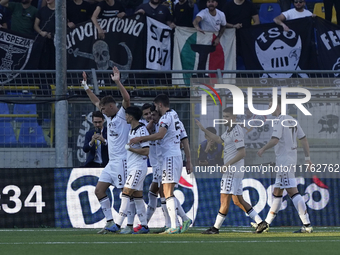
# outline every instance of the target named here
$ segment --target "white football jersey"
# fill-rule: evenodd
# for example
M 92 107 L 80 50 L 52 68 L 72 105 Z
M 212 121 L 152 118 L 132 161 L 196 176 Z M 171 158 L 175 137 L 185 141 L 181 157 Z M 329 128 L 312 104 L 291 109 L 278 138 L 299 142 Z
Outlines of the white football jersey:
M 127 153 L 127 168 L 129 173 L 129 169 L 136 168 L 140 167 L 146 164 L 147 164 L 147 156 L 144 156 L 128 150 Z M 130 129 L 128 137 L 128 141 L 130 142 L 130 140 L 136 137 L 140 137 L 149 135 L 149 133 L 147 129 L 144 124 L 140 123 L 136 128 L 132 129 Z M 137 144 L 131 145 L 133 146 L 130 145 L 131 148 L 138 149 L 142 148 L 149 147 L 149 142 L 147 141 L 145 142 L 141 142 Z
M 221 138 L 224 142 L 224 163 L 226 163 L 237 155 L 237 150 L 245 147 L 244 142 L 244 132 L 241 126 L 237 125 L 232 126 L 234 127 L 227 127 L 227 130 L 221 136 Z M 240 161 L 236 162 L 236 163 L 244 165 L 244 161 L 243 157 Z
M 305 134 L 302 129 L 298 122 L 292 117 L 288 115 L 280 115 L 275 122 L 273 120 L 273 130 L 272 137 L 280 139 L 279 140 L 278 144 L 274 147 L 276 156 L 276 166 L 284 165 L 282 166 L 293 165 L 297 165 L 297 138 L 301 139 L 305 137 Z M 283 125 L 290 126 L 292 127 L 284 127 Z M 282 126 L 282 121 L 284 121 L 283 124 Z
M 167 131 L 165 135 L 162 140 L 163 140 L 160 145 L 162 154 L 163 154 L 163 157 L 180 156 L 181 156 L 180 143 L 179 128 L 180 130 L 180 121 L 177 114 L 174 110 L 170 109 L 163 115 L 159 121 L 159 128 L 163 127 L 167 129 Z
M 128 134 L 130 129 L 130 125 L 126 122 L 125 114 L 125 110 L 122 106 L 113 118 L 105 116 L 107 123 L 107 136 L 109 156 L 109 160 L 111 161 L 112 160 L 121 159 L 121 158 L 125 159 L 127 155 L 126 152 L 125 148 L 125 144 L 127 144 L 128 138 Z
M 187 133 L 183 124 L 180 120 L 179 122 L 179 126 L 180 128 L 179 130 L 180 140 L 182 140 L 188 137 Z

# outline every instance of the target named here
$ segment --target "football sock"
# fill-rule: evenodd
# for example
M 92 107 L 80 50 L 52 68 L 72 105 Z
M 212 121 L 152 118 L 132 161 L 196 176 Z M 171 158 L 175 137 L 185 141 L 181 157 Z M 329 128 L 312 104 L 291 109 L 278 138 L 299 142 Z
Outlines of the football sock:
M 128 209 L 129 209 L 130 201 L 130 197 L 127 195 L 123 193 L 122 196 L 121 200 L 121 204 L 118 215 L 116 223 L 116 225 L 121 226 L 124 220 L 127 215 Z
M 251 219 L 252 219 L 258 224 L 262 222 L 262 219 L 261 218 L 256 211 L 252 208 L 248 211 L 247 212 L 247 213 Z
M 154 193 L 150 191 L 149 191 L 148 195 L 149 201 L 146 214 L 147 214 L 147 222 L 149 222 L 157 207 L 157 195 Z
M 188 220 L 189 218 L 186 214 L 181 205 L 178 199 L 176 197 L 175 200 L 176 198 L 177 211 L 178 215 L 182 218 L 182 222 Z
M 273 199 L 271 207 L 269 211 L 265 220 L 269 225 L 270 225 L 276 216 L 280 209 L 282 202 L 282 196 L 277 196 L 273 195 Z
M 142 197 L 138 198 L 135 197 L 134 199 L 136 208 L 136 211 L 142 226 L 147 226 L 146 211 L 145 205 L 144 201 Z
M 226 217 L 226 214 L 223 214 L 219 212 L 216 218 L 216 220 L 214 226 L 216 229 L 220 229 L 220 228 L 224 221 Z
M 161 198 L 161 205 L 165 220 L 165 224 L 166 228 L 169 228 L 171 225 L 170 217 L 167 209 L 166 202 L 165 198 Z
M 101 207 L 102 210 L 106 219 L 106 221 L 112 221 L 113 219 L 111 208 L 111 204 L 109 199 L 108 196 L 106 196 L 104 197 L 99 200 Z
M 176 225 L 177 219 L 176 201 L 176 198 L 173 196 L 166 198 L 166 204 L 168 211 L 171 223 L 171 228 L 176 228 L 177 224 Z
M 136 210 L 134 200 L 133 198 L 130 198 L 130 201 L 127 214 L 127 225 L 133 225 L 136 212 Z
M 296 209 L 297 210 L 301 220 L 304 225 L 306 225 L 310 224 L 309 215 L 307 212 L 306 204 L 305 204 L 304 200 L 300 194 L 299 193 L 295 193 L 291 198 L 294 205 Z

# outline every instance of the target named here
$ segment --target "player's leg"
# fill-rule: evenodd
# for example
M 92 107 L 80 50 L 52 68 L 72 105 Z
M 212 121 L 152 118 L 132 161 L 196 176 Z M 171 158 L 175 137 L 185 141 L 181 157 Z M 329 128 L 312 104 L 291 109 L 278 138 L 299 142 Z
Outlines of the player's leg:
M 219 234 L 219 230 L 225 219 L 227 215 L 229 208 L 230 202 L 232 198 L 232 194 L 227 194 L 221 193 L 220 196 L 220 203 L 221 203 L 218 215 L 217 216 L 213 227 L 210 228 L 203 232 L 201 233 L 204 234 Z
M 122 229 L 120 232 L 120 234 L 130 234 L 134 231 L 133 227 L 135 215 L 136 213 L 136 209 L 134 199 L 133 197 L 130 197 L 130 201 L 127 213 L 127 224 L 126 228 Z
M 149 222 L 157 207 L 158 191 L 159 191 L 158 182 L 152 182 L 150 185 L 148 196 L 149 200 L 147 210 L 147 221 Z
M 239 200 L 238 196 L 234 195 L 232 197 L 233 203 L 237 206 L 242 210 L 245 212 L 247 212 L 243 205 L 242 204 Z
M 294 232 L 297 233 L 309 233 L 313 232 L 313 229 L 310 222 L 309 216 L 305 202 L 303 198 L 299 193 L 297 187 L 291 187 L 293 188 L 288 188 L 286 189 L 288 194 L 290 197 L 296 209 L 303 224 L 302 228 L 299 230 Z
M 182 224 L 181 233 L 183 233 L 187 231 L 192 223 L 192 221 L 186 214 L 178 199 L 176 198 L 177 211 L 178 215 L 179 216 L 180 216 L 182 220 Z
M 171 224 L 171 228 L 165 231 L 169 234 L 173 234 L 180 233 L 180 227 L 177 227 L 177 212 L 176 199 L 174 196 L 174 189 L 177 183 L 179 182 L 182 171 L 183 165 L 182 156 L 173 156 L 171 157 L 164 157 L 163 162 L 162 170 L 163 168 L 162 177 L 163 190 L 166 200 L 166 204 L 170 218 Z
M 106 193 L 106 192 L 109 187 L 109 186 L 113 184 L 113 182 L 111 174 L 111 164 L 109 163 L 103 170 L 100 176 L 97 184 L 95 190 L 95 194 L 100 203 L 103 213 L 107 222 L 104 228 L 99 231 L 98 234 L 106 234 L 107 230 L 104 229 L 113 225 L 115 225 L 114 224 L 111 207 L 111 203 L 109 198 Z
M 143 190 L 138 190 L 140 191 L 135 191 L 133 195 L 136 207 L 136 212 L 138 216 L 142 226 L 138 231 L 133 233 L 134 234 L 144 234 L 149 233 L 149 228 L 148 228 L 146 212 L 145 204 L 143 198 Z
M 246 211 L 246 212 L 251 219 L 252 219 L 259 225 L 262 221 L 261 217 L 258 214 L 249 203 L 248 203 L 244 200 L 242 195 L 237 195 L 238 201 L 240 202 L 242 206 Z

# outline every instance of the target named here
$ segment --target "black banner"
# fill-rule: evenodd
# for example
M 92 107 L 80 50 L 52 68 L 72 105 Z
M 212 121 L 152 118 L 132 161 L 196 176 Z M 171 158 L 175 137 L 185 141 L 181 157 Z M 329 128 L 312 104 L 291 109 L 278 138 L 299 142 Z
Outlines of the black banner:
M 245 64 L 246 69 L 251 70 L 266 70 L 271 71 L 298 70 L 317 70 L 315 48 L 313 44 L 314 35 L 313 30 L 313 18 L 309 17 L 284 22 L 290 29 L 288 32 L 284 31 L 282 27 L 277 25 L 274 23 L 254 26 L 240 30 L 241 51 Z M 288 78 L 293 75 L 289 73 L 267 75 L 273 78 Z M 305 74 L 300 74 L 300 76 L 305 77 Z
M 316 36 L 318 52 L 318 59 L 319 65 L 321 70 L 340 70 L 340 27 L 336 25 L 321 18 L 317 18 L 317 21 L 315 25 L 316 31 Z M 339 74 L 334 75 L 337 77 Z
M 146 47 L 146 17 L 143 15 L 136 15 L 126 18 L 120 19 L 116 17 L 99 21 L 103 30 L 106 31 L 105 35 L 105 39 L 99 39 L 96 27 L 91 21 L 77 25 L 76 29 L 70 30 L 67 34 L 67 45 L 68 69 L 76 69 L 81 70 L 94 68 L 98 70 L 111 70 L 113 66 L 117 66 L 121 70 L 138 70 L 145 69 L 146 63 L 145 57 Z

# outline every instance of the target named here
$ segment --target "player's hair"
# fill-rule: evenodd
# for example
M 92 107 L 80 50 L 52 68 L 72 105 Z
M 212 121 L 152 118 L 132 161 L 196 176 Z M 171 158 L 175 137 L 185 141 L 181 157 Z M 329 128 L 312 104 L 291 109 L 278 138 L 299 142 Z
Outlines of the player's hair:
M 227 113 L 231 113 L 233 116 L 233 107 L 228 107 L 224 109 L 223 112 Z
M 156 111 L 156 108 L 154 104 L 152 104 L 151 109 L 150 108 L 151 112 Z
M 215 134 L 217 133 L 216 129 L 213 127 L 207 127 L 206 129 L 212 133 Z
M 140 120 L 142 116 L 142 111 L 139 107 L 133 106 L 129 106 L 131 107 L 126 108 L 125 113 L 130 115 L 133 116 L 134 119 L 136 120 Z
M 146 103 L 142 106 L 141 110 L 143 111 L 147 109 L 152 108 L 152 104 L 148 103 Z
M 103 97 L 100 101 L 100 105 L 103 106 L 104 106 L 109 103 L 113 103 L 116 104 L 116 102 L 112 96 L 110 95 Z
M 170 103 L 169 98 L 168 96 L 164 94 L 159 94 L 161 95 L 156 96 L 155 100 L 154 98 L 154 103 L 163 103 L 161 104 L 165 107 L 169 107 Z
M 99 111 L 94 111 L 92 114 L 92 120 L 94 117 L 98 117 L 103 119 L 104 121 L 104 115 Z

